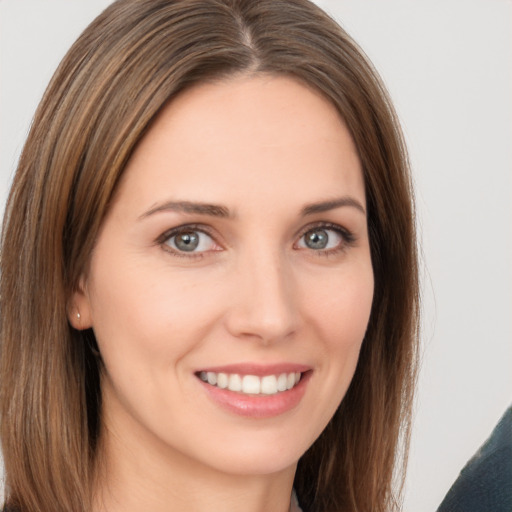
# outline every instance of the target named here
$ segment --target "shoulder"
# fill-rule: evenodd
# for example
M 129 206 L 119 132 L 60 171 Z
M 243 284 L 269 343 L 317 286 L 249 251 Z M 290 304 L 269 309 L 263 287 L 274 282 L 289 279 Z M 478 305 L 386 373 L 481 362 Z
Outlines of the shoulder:
M 509 512 L 512 508 L 512 406 L 506 412 L 488 439 L 462 470 L 459 477 L 453 485 L 439 508 L 437 512 L 485 512 L 489 510 L 496 512 Z

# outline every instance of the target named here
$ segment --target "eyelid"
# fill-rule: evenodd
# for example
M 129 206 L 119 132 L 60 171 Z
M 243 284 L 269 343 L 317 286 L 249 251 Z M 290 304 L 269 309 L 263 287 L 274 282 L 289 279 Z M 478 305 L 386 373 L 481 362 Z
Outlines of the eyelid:
M 297 234 L 297 238 L 301 238 L 306 233 L 317 228 L 331 229 L 337 232 L 345 238 L 349 242 L 353 242 L 357 240 L 353 232 L 347 228 L 338 224 L 326 221 L 318 221 L 309 224 L 303 227 Z
M 222 244 L 219 243 L 216 237 L 213 233 L 213 230 L 207 226 L 202 224 L 190 223 L 192 224 L 183 224 L 169 229 L 157 237 L 155 243 L 160 246 L 166 251 L 171 253 L 179 257 L 198 258 L 203 257 L 206 253 L 213 252 L 218 252 L 218 250 L 204 251 L 196 252 L 190 251 L 192 252 L 179 251 L 173 248 L 165 242 L 171 238 L 185 232 L 197 232 L 202 233 L 210 237 L 216 245 L 222 248 Z
M 307 232 L 317 229 L 333 230 L 342 237 L 344 243 L 339 247 L 328 249 L 320 249 L 316 250 L 310 249 L 309 250 L 317 254 L 333 254 L 344 250 L 353 245 L 358 240 L 352 231 L 338 224 L 325 221 L 318 221 L 307 225 L 300 230 L 297 236 L 297 242 L 295 242 L 294 247 L 298 244 L 298 241 L 302 239 Z
M 211 252 L 217 252 L 223 249 L 223 244 L 218 242 L 218 237 L 208 225 L 192 223 L 176 226 L 167 230 L 156 239 L 155 243 L 174 255 L 181 257 L 196 258 L 200 258 Z M 208 251 L 194 252 L 188 252 L 175 250 L 166 243 L 169 239 L 180 234 L 188 231 L 196 231 L 205 234 L 211 238 L 221 249 Z M 333 230 L 343 238 L 343 244 L 339 247 L 324 250 L 320 249 L 317 250 L 309 249 L 316 254 L 334 254 L 342 251 L 353 245 L 357 240 L 353 232 L 345 227 L 335 223 L 324 221 L 317 221 L 304 226 L 296 235 L 296 241 L 293 248 L 298 250 L 297 245 L 299 240 L 308 232 L 315 229 L 320 229 Z

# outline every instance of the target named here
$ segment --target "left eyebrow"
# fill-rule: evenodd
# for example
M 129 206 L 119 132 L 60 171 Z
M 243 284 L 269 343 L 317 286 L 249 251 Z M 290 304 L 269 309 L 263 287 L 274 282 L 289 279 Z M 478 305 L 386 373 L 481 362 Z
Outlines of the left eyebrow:
M 328 211 L 342 207 L 352 207 L 356 209 L 366 216 L 366 211 L 362 204 L 356 199 L 352 197 L 348 196 L 343 197 L 339 198 L 316 203 L 309 204 L 304 207 L 301 212 L 302 216 L 306 216 L 314 214 Z

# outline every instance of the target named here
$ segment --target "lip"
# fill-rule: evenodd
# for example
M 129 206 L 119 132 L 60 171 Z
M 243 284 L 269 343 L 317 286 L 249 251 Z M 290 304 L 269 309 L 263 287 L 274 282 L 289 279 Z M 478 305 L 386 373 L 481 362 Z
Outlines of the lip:
M 240 363 L 220 366 L 200 368 L 194 373 L 198 374 L 202 371 L 206 372 L 223 373 L 228 373 L 244 375 L 254 375 L 260 377 L 267 375 L 274 375 L 282 373 L 294 373 L 296 372 L 303 373 L 311 370 L 311 366 L 301 364 L 289 363 L 285 363 L 269 364 L 265 365 L 252 363 Z
M 288 412 L 298 406 L 306 391 L 311 376 L 313 372 L 310 366 L 295 364 L 286 363 L 282 364 L 265 365 L 253 364 L 240 364 L 203 368 L 196 373 L 197 381 L 205 391 L 209 399 L 222 408 L 239 416 L 251 418 L 272 418 Z M 202 381 L 197 375 L 202 371 L 220 373 L 230 373 L 234 374 L 263 376 L 283 373 L 300 372 L 302 376 L 298 384 L 291 389 L 272 395 L 250 395 L 216 387 Z

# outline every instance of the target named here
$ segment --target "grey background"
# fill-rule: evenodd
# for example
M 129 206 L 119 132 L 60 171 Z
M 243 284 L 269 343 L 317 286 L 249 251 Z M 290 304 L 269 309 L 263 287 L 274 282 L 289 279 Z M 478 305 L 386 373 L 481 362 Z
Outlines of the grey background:
M 512 400 L 512 172 L 512 2 L 508 0 L 440 0 L 411 2 L 407 0 L 317 0 L 318 4 L 334 15 L 366 51 L 382 75 L 395 101 L 410 149 L 417 191 L 418 225 L 421 236 L 423 296 L 422 364 L 406 493 L 405 510 L 420 512 L 434 511 L 465 462 L 481 444 Z M 35 108 L 57 64 L 76 37 L 110 1 L 106 0 L 0 0 L 0 204 L 3 208 L 10 181 Z

